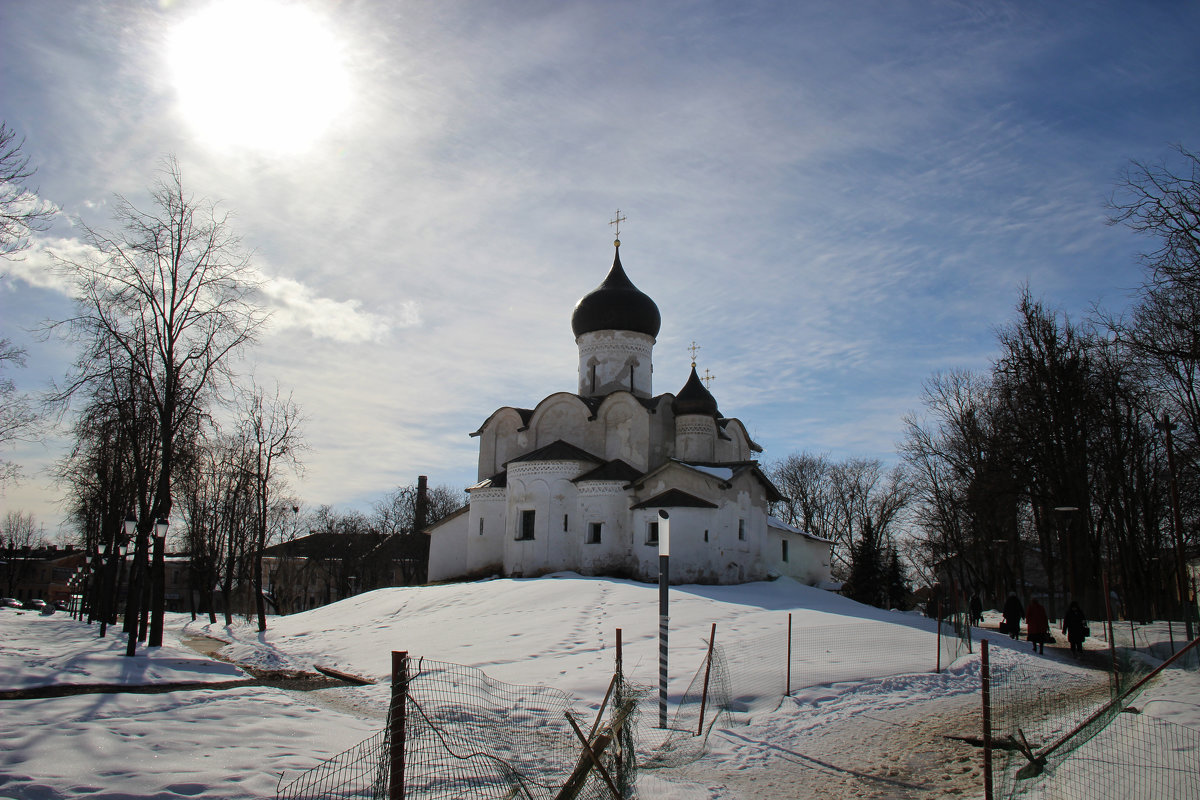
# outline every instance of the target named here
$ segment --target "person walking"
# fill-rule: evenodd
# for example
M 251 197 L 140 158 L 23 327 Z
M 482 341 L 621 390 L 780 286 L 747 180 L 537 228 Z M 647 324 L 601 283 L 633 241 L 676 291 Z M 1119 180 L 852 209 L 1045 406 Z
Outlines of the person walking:
M 1009 634 L 1012 639 L 1020 639 L 1021 620 L 1025 613 L 1024 607 L 1015 593 L 1011 593 L 1006 601 L 1002 611 L 1003 616 L 1002 619 L 1003 630 Z
M 1064 616 L 1062 624 L 1062 631 L 1066 634 L 1072 654 L 1082 655 L 1084 641 L 1090 633 L 1086 618 L 1078 602 L 1073 600 L 1070 604 Z
M 977 592 L 972 595 L 970 600 L 969 609 L 972 625 L 978 625 L 982 623 L 983 617 L 983 604 Z
M 1034 596 L 1025 610 L 1028 641 L 1032 642 L 1034 652 L 1044 655 L 1044 644 L 1049 634 L 1049 624 L 1046 610 Z

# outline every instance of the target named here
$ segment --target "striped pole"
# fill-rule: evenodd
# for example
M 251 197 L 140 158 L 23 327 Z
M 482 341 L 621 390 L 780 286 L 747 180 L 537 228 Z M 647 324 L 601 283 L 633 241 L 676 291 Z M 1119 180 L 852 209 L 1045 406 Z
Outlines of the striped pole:
M 669 514 L 661 508 L 658 513 L 660 518 L 659 545 L 659 727 L 664 730 L 667 726 L 667 698 L 669 617 L 668 609 L 669 559 Z

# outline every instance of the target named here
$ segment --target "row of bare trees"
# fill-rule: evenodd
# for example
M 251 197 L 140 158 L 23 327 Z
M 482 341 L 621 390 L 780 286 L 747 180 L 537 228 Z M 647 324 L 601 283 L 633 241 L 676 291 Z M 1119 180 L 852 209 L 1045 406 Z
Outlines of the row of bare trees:
M 1006 592 L 1026 593 L 1035 584 L 1049 587 L 1051 611 L 1061 613 L 1068 599 L 1080 600 L 1088 613 L 1101 618 L 1114 598 L 1135 618 L 1178 616 L 1193 609 L 1183 561 L 1197 546 L 1196 526 L 1200 515 L 1200 411 L 1194 375 L 1200 360 L 1200 156 L 1178 148 L 1184 169 L 1134 163 L 1111 202 L 1112 218 L 1150 236 L 1156 245 L 1146 256 L 1146 279 L 1130 312 L 1123 317 L 1096 311 L 1087 321 L 1074 321 L 1023 291 L 1014 320 L 998 331 L 999 354 L 987 373 L 951 372 L 936 375 L 926 382 L 923 414 L 908 417 L 901 450 L 916 496 L 914 561 L 929 573 L 949 574 L 957 585 L 1002 601 Z
M 299 468 L 298 454 L 303 448 L 302 415 L 290 396 L 239 382 L 233 362 L 253 342 L 267 316 L 257 300 L 256 274 L 225 214 L 211 201 L 193 198 L 185 189 L 178 165 L 170 158 L 156 181 L 148 210 L 118 197 L 112 230 L 79 223 L 86 245 L 83 255 L 57 258 L 57 269 L 74 286 L 75 314 L 46 326 L 75 344 L 78 354 L 72 369 L 50 398 L 63 413 L 74 410 L 74 447 L 57 469 L 85 547 L 104 551 L 106 563 L 114 562 L 128 542 L 123 523 L 131 514 L 136 520 L 133 562 L 124 616 L 132 653 L 137 639 L 161 644 L 164 582 L 162 555 L 150 560 L 152 537 L 159 519 L 186 529 L 197 595 L 210 603 L 212 586 L 220 586 L 227 601 L 236 584 L 253 584 L 260 627 L 266 626 L 257 561 L 270 536 L 285 489 L 284 473 Z M 106 606 L 99 613 L 113 618 L 118 609 Z
M 787 523 L 832 541 L 831 571 L 834 578 L 845 583 L 844 592 L 856 600 L 881 607 L 906 608 L 909 601 L 908 574 L 901 557 L 905 513 L 912 495 L 912 489 L 903 471 L 898 468 L 887 469 L 880 460 L 855 458 L 835 462 L 827 456 L 805 452 L 791 455 L 768 468 L 769 475 L 786 499 L 773 505 L 772 513 Z

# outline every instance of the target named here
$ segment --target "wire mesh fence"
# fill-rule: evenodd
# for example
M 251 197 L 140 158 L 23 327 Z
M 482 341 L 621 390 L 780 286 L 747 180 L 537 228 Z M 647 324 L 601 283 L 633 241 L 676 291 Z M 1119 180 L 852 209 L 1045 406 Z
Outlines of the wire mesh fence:
M 599 800 L 614 796 L 634 798 L 636 763 L 632 734 L 637 704 L 643 693 L 615 675 L 605 705 L 595 720 L 579 716 L 567 694 L 551 687 L 513 685 L 494 680 L 479 669 L 421 658 L 412 663 L 412 670 L 395 689 L 385 730 L 301 776 L 277 790 L 277 800 L 314 800 L 328 798 L 375 798 L 382 800 L 439 798 Z M 611 710 L 606 723 L 601 719 L 605 709 Z
M 1169 674 L 1161 670 L 1168 667 L 1190 683 L 1200 681 L 1195 645 L 1164 664 L 1152 665 L 1144 653 L 1116 645 L 1116 638 L 1107 653 L 1093 654 L 1095 671 L 1072 676 L 1060 675 L 1055 684 L 1048 684 L 1042 676 L 1032 675 L 1027 663 L 1003 660 L 991 670 L 991 718 L 996 798 L 1084 800 L 1126 800 L 1130 798 L 1200 800 L 1200 730 L 1139 714 L 1134 704 L 1140 693 Z
M 964 617 L 949 616 L 936 625 L 923 622 L 913 627 L 899 626 L 892 622 L 861 620 L 834 625 L 793 628 L 791 614 L 780 613 L 777 631 L 747 636 L 734 629 L 713 629 L 714 642 L 708 656 L 697 666 L 685 691 L 677 699 L 667 732 L 650 728 L 654 715 L 648 707 L 640 716 L 642 728 L 638 741 L 655 743 L 643 765 L 650 768 L 678 767 L 703 755 L 708 734 L 716 727 L 749 722 L 754 715 L 778 710 L 783 698 L 805 688 L 842 681 L 860 681 L 902 674 L 930 672 L 950 666 L 957 659 L 974 651 L 970 628 Z
M 422 659 L 399 681 L 386 729 L 278 790 L 280 800 L 319 798 L 556 798 L 635 798 L 637 769 L 680 766 L 702 756 L 712 730 L 753 720 L 754 715 L 775 710 L 786 695 L 820 685 L 934 671 L 978 650 L 968 627 L 950 619 L 935 629 L 866 620 L 793 631 L 789 615 L 781 614 L 779 632 L 740 637 L 737 630 L 713 631 L 709 655 L 697 666 L 685 691 L 674 699 L 669 726 L 660 728 L 651 691 L 628 683 L 619 665 L 600 713 L 586 719 L 574 711 L 571 697 L 552 687 L 502 684 L 475 668 Z M 1095 670 L 1039 672 L 1038 662 L 1011 649 L 998 650 L 990 674 L 995 797 L 1080 799 L 1200 798 L 1200 731 L 1132 711 L 1140 688 L 1164 673 L 1145 678 L 1161 646 L 1154 633 L 1134 628 L 1130 643 L 1142 632 L 1144 648 L 1120 647 L 1089 651 Z M 1168 663 L 1189 680 L 1200 680 L 1200 647 L 1193 646 Z M 397 761 L 397 736 L 402 737 L 402 758 Z M 397 696 L 405 701 L 397 724 Z

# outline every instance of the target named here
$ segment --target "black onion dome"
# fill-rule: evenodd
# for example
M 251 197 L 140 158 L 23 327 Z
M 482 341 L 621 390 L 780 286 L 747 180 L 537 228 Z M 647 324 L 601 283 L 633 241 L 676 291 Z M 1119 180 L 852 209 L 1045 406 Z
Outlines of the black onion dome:
M 719 418 L 720 414 L 716 400 L 700 379 L 693 364 L 689 378 L 672 403 L 672 411 L 676 416 L 689 415 L 701 415 Z
M 618 249 L 610 272 L 602 283 L 578 302 L 572 314 L 572 328 L 576 338 L 582 334 L 603 330 L 621 330 L 637 332 L 657 338 L 661 323 L 659 309 L 651 298 L 636 288 L 624 271 L 620 261 Z

